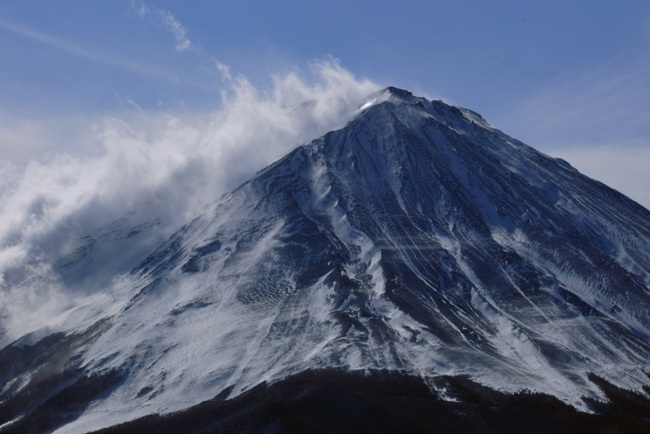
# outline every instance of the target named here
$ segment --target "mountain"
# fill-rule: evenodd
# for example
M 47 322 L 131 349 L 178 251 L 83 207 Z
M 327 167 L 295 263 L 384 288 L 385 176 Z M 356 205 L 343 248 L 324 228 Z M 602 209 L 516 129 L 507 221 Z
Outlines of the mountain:
M 525 390 L 548 394 L 582 411 L 596 411 L 588 403 L 606 399 L 601 382 L 641 395 L 650 382 L 647 375 L 650 349 L 650 212 L 611 188 L 580 174 L 564 161 L 548 157 L 497 130 L 472 111 L 421 98 L 401 89 L 389 88 L 368 97 L 347 126 L 301 146 L 213 204 L 125 274 L 117 274 L 104 290 L 113 294 L 109 309 L 102 311 L 90 302 L 72 313 L 56 333 L 25 336 L 0 351 L 0 431 L 47 419 L 46 428 L 76 433 L 106 427 L 146 415 L 179 411 L 213 398 L 233 399 L 263 383 L 271 384 L 309 370 L 330 369 L 369 373 L 384 370 L 422 377 L 441 399 L 456 400 L 436 378 L 464 378 L 506 394 Z M 83 257 L 62 262 L 67 270 L 83 270 Z

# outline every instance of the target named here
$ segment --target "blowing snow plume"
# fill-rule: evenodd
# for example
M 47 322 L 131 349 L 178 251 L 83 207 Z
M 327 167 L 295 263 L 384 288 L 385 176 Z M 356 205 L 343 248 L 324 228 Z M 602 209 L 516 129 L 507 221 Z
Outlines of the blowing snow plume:
M 222 107 L 217 111 L 188 119 L 170 114 L 140 114 L 128 120 L 107 117 L 94 127 L 101 147 L 95 155 L 78 155 L 63 151 L 45 159 L 34 159 L 22 167 L 9 161 L 0 162 L 0 346 L 42 327 L 54 327 L 66 315 L 77 307 L 101 299 L 112 300 L 116 286 L 110 283 L 116 275 L 128 271 L 125 267 L 157 245 L 179 226 L 195 215 L 208 203 L 301 143 L 344 125 L 356 110 L 361 99 L 379 87 L 368 79 L 357 79 L 333 58 L 313 63 L 308 80 L 296 73 L 273 76 L 270 88 L 260 90 L 243 76 L 232 77 L 225 71 L 226 88 L 222 92 Z
M 68 294 L 81 293 L 56 335 L 28 335 L 0 351 L 0 385 L 0 422 L 19 434 L 36 425 L 40 431 L 88 432 L 144 416 L 173 432 L 164 416 L 198 404 L 213 421 L 255 420 L 282 432 L 279 422 L 247 412 L 249 398 L 263 408 L 265 388 L 285 402 L 299 402 L 299 417 L 328 405 L 305 394 L 306 383 L 290 388 L 280 385 L 295 375 L 335 378 L 337 403 L 352 393 L 367 402 L 390 398 L 378 411 L 395 414 L 395 401 L 405 408 L 416 408 L 393 386 L 362 393 L 337 373 L 348 372 L 361 378 L 407 373 L 423 378 L 422 389 L 457 409 L 477 407 L 477 395 L 492 409 L 501 395 L 505 415 L 527 400 L 529 409 L 545 405 L 550 416 L 561 408 L 602 412 L 602 403 L 616 391 L 620 408 L 644 429 L 618 429 L 622 432 L 647 432 L 647 369 L 650 351 L 650 212 L 614 190 L 583 175 L 562 160 L 551 158 L 494 128 L 475 112 L 414 96 L 410 92 L 391 87 L 374 94 L 379 101 L 356 115 L 347 125 L 296 148 L 220 198 L 151 251 L 144 260 L 136 260 L 97 292 L 83 291 L 85 270 L 94 268 L 91 281 L 101 281 L 91 259 L 103 256 L 103 246 L 119 246 L 121 259 L 157 222 L 134 223 L 132 214 L 94 232 L 53 266 Z M 226 403 L 233 413 L 214 412 L 214 402 Z M 358 420 L 356 410 L 343 414 L 342 420 Z M 423 431 L 438 424 L 421 425 Z

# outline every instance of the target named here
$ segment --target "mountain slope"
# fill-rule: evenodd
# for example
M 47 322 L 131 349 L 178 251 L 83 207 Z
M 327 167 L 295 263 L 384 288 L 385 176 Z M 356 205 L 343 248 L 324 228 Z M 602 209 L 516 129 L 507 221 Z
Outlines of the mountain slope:
M 80 431 L 107 426 L 147 414 L 179 410 L 218 395 L 233 397 L 263 381 L 273 381 L 314 368 L 389 369 L 425 376 L 468 375 L 479 383 L 507 391 L 527 389 L 548 393 L 584 409 L 582 398 L 603 396 L 586 377 L 591 371 L 619 386 L 638 390 L 649 381 L 644 373 L 650 353 L 650 212 L 613 190 L 578 173 L 565 162 L 550 158 L 492 128 L 474 112 L 419 98 L 393 87 L 372 96 L 348 126 L 300 147 L 209 207 L 205 213 L 178 231 L 130 273 L 113 280 L 124 295 L 105 316 L 99 332 L 79 334 L 77 355 L 60 364 L 74 364 L 78 377 L 118 375 L 104 394 L 95 398 L 64 430 Z M 30 369 L 13 374 L 28 386 Z M 20 395 L 19 387 L 0 396 L 1 400 Z

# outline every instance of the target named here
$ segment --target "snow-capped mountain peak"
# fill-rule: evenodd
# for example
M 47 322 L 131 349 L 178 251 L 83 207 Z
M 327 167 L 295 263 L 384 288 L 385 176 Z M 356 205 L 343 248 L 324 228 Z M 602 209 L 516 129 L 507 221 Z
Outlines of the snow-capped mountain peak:
M 644 373 L 650 353 L 650 212 L 613 190 L 578 173 L 566 163 L 544 155 L 497 130 L 472 111 L 413 96 L 410 92 L 391 87 L 365 98 L 347 126 L 301 146 L 219 200 L 124 275 L 115 278 L 127 296 L 116 302 L 111 313 L 72 339 L 77 352 L 62 362 L 75 364 L 82 376 L 116 375 L 120 380 L 62 430 L 80 431 L 105 426 L 147 414 L 179 410 L 217 395 L 233 397 L 263 381 L 273 382 L 310 368 L 392 369 L 429 377 L 440 375 L 468 375 L 480 383 L 508 391 L 527 389 L 549 393 L 583 409 L 582 396 L 599 396 L 599 391 L 586 377 L 592 371 L 618 385 L 638 389 L 649 381 Z M 5 387 L 0 398 L 9 400 L 29 384 L 30 369 L 10 374 L 17 386 Z

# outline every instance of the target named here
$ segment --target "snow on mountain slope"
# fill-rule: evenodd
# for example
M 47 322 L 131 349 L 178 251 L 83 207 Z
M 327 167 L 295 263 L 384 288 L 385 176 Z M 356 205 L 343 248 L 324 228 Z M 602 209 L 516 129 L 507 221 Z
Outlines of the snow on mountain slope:
M 76 316 L 78 327 L 82 330 L 88 327 L 88 321 L 79 318 L 81 311 L 88 310 L 92 311 L 81 315 L 96 320 L 96 314 L 112 304 L 115 298 L 122 298 L 122 294 L 106 290 L 115 277 L 128 272 L 137 262 L 142 260 L 166 238 L 164 228 L 170 226 L 159 213 L 160 204 L 155 201 L 140 204 L 140 208 L 125 214 L 119 219 L 101 226 L 84 236 L 69 240 L 65 236 L 59 244 L 62 253 L 58 256 L 47 255 L 35 248 L 29 259 L 5 270 L 0 287 L 2 298 L 0 305 L 0 349 L 19 336 L 41 329 L 34 334 L 41 337 L 49 330 L 70 332 L 77 327 L 65 319 L 70 316 Z M 12 333 L 4 333 L 7 328 Z
M 527 388 L 549 393 L 581 408 L 581 396 L 599 396 L 585 375 L 592 371 L 620 386 L 638 390 L 649 381 L 646 375 L 650 345 L 650 212 L 613 190 L 578 173 L 564 161 L 552 159 L 493 128 L 474 112 L 419 98 L 403 90 L 389 88 L 368 98 L 350 124 L 299 148 L 220 199 L 128 273 L 112 280 L 124 298 L 113 302 L 109 311 L 88 318 L 105 318 L 98 332 L 75 335 L 78 351 L 68 360 L 85 376 L 119 374 L 120 382 L 85 408 L 79 418 L 61 427 L 61 432 L 77 432 L 107 426 L 150 413 L 179 410 L 219 394 L 232 397 L 264 381 L 274 381 L 312 367 L 387 368 L 428 376 L 468 374 L 480 383 L 510 391 Z M 3 387 L 0 398 L 9 402 L 21 387 Z M 13 375 L 27 388 L 31 370 Z

